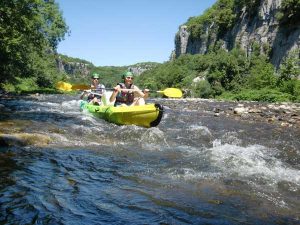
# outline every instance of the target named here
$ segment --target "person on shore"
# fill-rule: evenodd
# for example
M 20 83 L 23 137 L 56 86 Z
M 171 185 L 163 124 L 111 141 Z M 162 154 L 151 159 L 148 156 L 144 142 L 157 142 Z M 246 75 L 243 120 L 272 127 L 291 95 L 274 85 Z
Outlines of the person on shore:
M 109 99 L 111 103 L 115 101 L 114 106 L 130 106 L 145 105 L 145 99 L 148 98 L 149 92 L 148 88 L 143 90 L 145 91 L 141 91 L 137 86 L 133 84 L 134 77 L 132 73 L 131 72 L 127 72 L 122 75 L 123 82 L 125 83 L 119 83 L 116 87 L 115 85 L 114 90 Z
M 100 77 L 99 74 L 95 73 L 93 73 L 90 87 L 91 87 L 91 90 L 83 92 L 80 98 L 86 100 L 91 103 L 95 105 L 101 105 L 102 102 L 101 101 L 102 98 L 105 93 L 105 86 L 99 82 Z

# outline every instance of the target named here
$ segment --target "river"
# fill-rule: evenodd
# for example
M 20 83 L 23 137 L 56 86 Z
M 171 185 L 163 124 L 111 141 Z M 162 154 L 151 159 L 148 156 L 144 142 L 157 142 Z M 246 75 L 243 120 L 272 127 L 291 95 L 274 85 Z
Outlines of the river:
M 49 137 L 51 141 L 45 145 L 26 145 L 18 144 L 4 145 L 0 147 L 0 224 L 147 224 L 300 224 L 300 134 L 299 129 L 279 127 L 273 124 L 243 121 L 225 117 L 217 117 L 204 109 L 203 105 L 190 101 L 162 99 L 149 99 L 163 104 L 165 109 L 161 123 L 155 128 L 145 128 L 134 126 L 118 126 L 96 118 L 85 112 L 80 112 L 78 96 L 60 95 L 40 95 L 33 98 L 0 99 L 0 103 L 6 107 L 0 113 L 1 133 L 36 133 Z M 223 107 L 228 107 L 230 103 L 217 103 Z

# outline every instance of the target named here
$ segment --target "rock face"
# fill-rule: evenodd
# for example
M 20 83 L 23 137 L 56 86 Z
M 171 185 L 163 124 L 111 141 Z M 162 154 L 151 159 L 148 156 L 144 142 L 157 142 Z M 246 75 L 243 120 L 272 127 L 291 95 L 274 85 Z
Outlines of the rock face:
M 89 64 L 84 63 L 80 62 L 64 62 L 59 56 L 56 60 L 57 66 L 60 72 L 64 72 L 71 75 L 79 74 L 83 76 L 87 76 L 90 72 L 89 67 L 88 69 Z
M 149 70 L 149 68 L 135 67 L 128 67 L 128 71 L 131 71 L 133 74 L 138 76 L 144 72 L 148 70 Z
M 134 75 L 138 76 L 144 72 L 153 68 L 160 63 L 154 63 L 148 62 L 150 63 L 144 62 L 146 63 L 140 63 L 133 65 L 129 66 L 127 69 L 127 70 L 132 72 Z
M 203 54 L 207 53 L 208 47 L 218 41 L 222 41 L 224 48 L 230 50 L 237 44 L 238 44 L 250 55 L 252 51 L 252 45 L 254 42 L 259 44 L 261 51 L 266 51 L 266 49 L 271 49 L 270 55 L 271 63 L 278 68 L 284 57 L 291 51 L 300 48 L 300 21 L 287 26 L 280 25 L 276 17 L 276 13 L 278 13 L 282 0 L 261 0 L 255 16 L 251 18 L 248 14 L 245 8 L 240 12 L 240 16 L 232 29 L 226 32 L 225 35 L 220 38 L 215 35 L 210 31 L 214 24 L 213 22 L 204 26 L 202 35 L 196 38 L 191 38 L 185 25 L 181 26 L 175 38 L 175 48 L 176 58 L 182 54 Z

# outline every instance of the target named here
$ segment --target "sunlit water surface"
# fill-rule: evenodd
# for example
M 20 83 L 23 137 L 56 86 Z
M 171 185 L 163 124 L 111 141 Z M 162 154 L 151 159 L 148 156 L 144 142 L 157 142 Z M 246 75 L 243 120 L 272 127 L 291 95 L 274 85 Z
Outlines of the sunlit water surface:
M 165 111 L 162 121 L 158 127 L 148 129 L 135 126 L 119 126 L 105 122 L 79 110 L 79 103 L 76 96 L 49 95 L 37 97 L 39 99 L 0 100 L 0 104 L 6 105 L 6 110 L 1 112 L 0 121 L 11 121 L 23 128 L 17 132 L 38 133 L 48 135 L 52 141 L 47 147 L 24 146 L 0 147 L 0 224 L 300 224 L 300 165 L 300 136 L 299 131 L 288 128 L 282 129 L 273 125 L 234 120 L 226 117 L 216 117 L 206 109 L 217 104 L 221 107 L 229 107 L 224 103 L 159 99 L 155 100 L 165 106 Z

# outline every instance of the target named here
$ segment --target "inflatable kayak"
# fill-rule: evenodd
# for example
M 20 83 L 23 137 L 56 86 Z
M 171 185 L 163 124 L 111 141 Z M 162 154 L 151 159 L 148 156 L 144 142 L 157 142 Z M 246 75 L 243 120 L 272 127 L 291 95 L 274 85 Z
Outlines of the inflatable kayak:
M 110 106 L 99 106 L 91 104 L 86 101 L 81 101 L 80 106 L 81 110 L 86 110 L 91 113 L 97 117 L 118 125 L 135 125 L 145 127 L 152 127 L 156 126 L 160 123 L 163 113 L 163 107 L 159 104 L 147 104 L 143 106 L 118 107 Z

